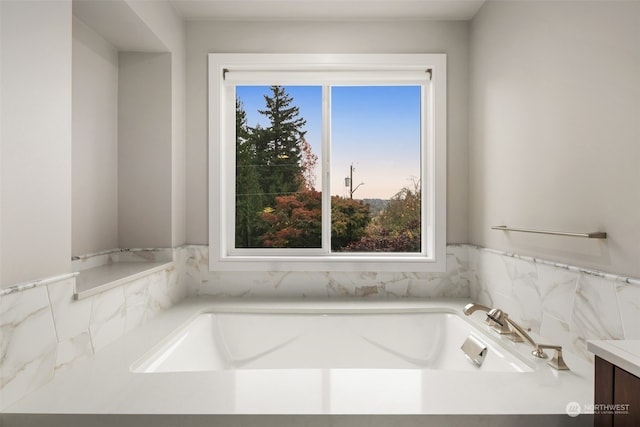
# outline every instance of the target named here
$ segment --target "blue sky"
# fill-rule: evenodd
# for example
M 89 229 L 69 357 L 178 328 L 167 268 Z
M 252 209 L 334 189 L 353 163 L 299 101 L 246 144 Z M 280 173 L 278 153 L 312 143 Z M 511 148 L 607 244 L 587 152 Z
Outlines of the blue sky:
M 354 198 L 390 198 L 403 187 L 412 185 L 412 180 L 420 176 L 420 86 L 334 86 L 332 90 L 332 128 L 331 195 L 347 196 L 344 179 L 349 173 L 350 164 L 354 165 L 354 188 L 363 181 L 365 183 L 354 192 Z M 322 119 L 322 88 L 318 86 L 285 86 L 286 90 L 300 110 L 300 116 L 306 119 L 306 138 L 320 158 Z M 272 94 L 268 86 L 238 86 L 235 91 L 244 105 L 249 126 L 261 125 L 268 126 L 268 120 L 257 111 L 265 108 L 264 94 Z M 316 187 L 320 187 L 320 162 L 318 162 Z

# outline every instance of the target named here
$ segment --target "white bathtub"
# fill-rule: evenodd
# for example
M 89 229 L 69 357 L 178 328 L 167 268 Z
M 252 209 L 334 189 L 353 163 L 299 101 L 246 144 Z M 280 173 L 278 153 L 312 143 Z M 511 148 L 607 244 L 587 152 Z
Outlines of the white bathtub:
M 8 412 L 14 415 L 53 414 L 64 418 L 65 414 L 96 415 L 77 424 L 62 422 L 57 425 L 107 425 L 97 423 L 104 414 L 118 415 L 117 425 L 245 425 L 249 426 L 282 425 L 347 425 L 336 417 L 380 414 L 394 418 L 365 418 L 354 421 L 356 425 L 386 426 L 445 425 L 449 423 L 464 426 L 499 424 L 519 427 L 543 425 L 564 426 L 568 418 L 566 411 L 567 403 L 593 404 L 593 368 L 568 351 L 564 356 L 572 371 L 559 372 L 548 367 L 545 360 L 532 358 L 528 344 L 514 343 L 488 329 L 482 312 L 466 317 L 462 313 L 466 300 L 380 301 L 225 301 L 201 296 L 178 304 L 89 358 L 78 361 L 41 388 L 10 407 Z M 489 351 L 480 369 L 468 361 L 459 347 L 471 334 L 487 345 Z M 579 419 L 581 426 L 592 425 L 589 419 Z M 266 415 L 277 417 L 265 424 Z M 529 414 L 524 421 L 519 414 Z
M 441 311 L 417 313 L 336 313 L 326 314 L 304 313 L 202 313 L 131 367 L 134 372 L 180 372 L 259 369 L 432 369 L 454 371 L 513 372 L 532 372 L 532 366 L 496 345 L 469 322 L 455 314 Z M 486 344 L 488 350 L 482 366 L 478 367 L 467 359 L 460 347 L 469 335 Z

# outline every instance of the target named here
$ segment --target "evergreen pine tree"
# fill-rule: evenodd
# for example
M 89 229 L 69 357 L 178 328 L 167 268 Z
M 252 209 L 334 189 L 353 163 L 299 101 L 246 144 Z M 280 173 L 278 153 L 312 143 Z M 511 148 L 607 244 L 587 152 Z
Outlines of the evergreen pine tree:
M 269 119 L 269 127 L 262 129 L 256 129 L 255 135 L 256 139 L 257 158 L 262 168 L 260 175 L 263 189 L 269 196 L 270 202 L 274 201 L 276 195 L 284 195 L 293 193 L 300 190 L 302 170 L 301 164 L 303 139 L 306 132 L 303 129 L 306 123 L 305 119 L 299 116 L 299 107 L 292 105 L 293 99 L 282 86 L 271 86 L 271 96 L 265 95 L 266 109 L 258 111 Z
M 259 238 L 264 228 L 264 222 L 261 216 L 261 212 L 264 206 L 264 199 L 257 168 L 258 163 L 256 147 L 252 133 L 247 124 L 246 113 L 241 102 L 236 99 L 236 210 L 235 233 L 236 247 L 240 248 L 259 247 L 261 243 Z

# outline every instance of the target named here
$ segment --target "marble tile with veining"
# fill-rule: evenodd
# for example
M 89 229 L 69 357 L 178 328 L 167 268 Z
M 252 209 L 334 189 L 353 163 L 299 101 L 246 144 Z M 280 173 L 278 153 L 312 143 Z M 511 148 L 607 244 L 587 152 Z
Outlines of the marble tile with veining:
M 210 272 L 208 281 L 201 287 L 201 294 L 238 297 L 245 296 L 268 297 L 274 297 L 277 290 L 275 284 L 280 282 L 286 273 L 282 272 L 264 272 L 249 271 L 245 272 Z
M 347 289 L 353 294 L 357 286 L 371 286 L 371 285 L 384 283 L 385 279 L 389 280 L 392 276 L 388 274 L 386 278 L 381 274 L 374 272 L 366 271 L 368 272 L 340 271 L 333 271 L 328 273 L 329 280 L 339 283 Z
M 434 285 L 431 281 L 432 278 L 428 275 L 417 275 L 415 276 L 409 276 L 407 283 L 407 295 L 411 297 L 420 298 L 426 298 L 430 297 L 434 289 Z
M 351 296 L 360 297 L 360 298 L 364 297 L 371 298 L 383 298 L 387 296 L 386 292 L 383 285 L 370 284 L 372 285 L 365 285 L 355 286 L 351 292 Z
M 23 396 L 49 381 L 53 375 L 56 357 L 57 340 L 48 298 L 46 287 L 42 286 L 25 291 L 6 295 L 0 297 L 0 360 L 2 361 L 0 371 L 0 407 L 4 408 Z
M 446 251 L 447 255 L 453 256 L 458 259 L 458 264 L 462 266 L 466 269 L 470 268 L 469 267 L 469 245 L 457 244 L 447 245 Z
M 461 245 L 453 247 L 448 256 L 448 272 L 442 273 L 358 272 L 351 271 L 325 272 L 208 272 L 207 247 L 189 248 L 189 256 L 187 260 L 187 274 L 190 294 L 203 294 L 224 296 L 301 297 L 347 297 L 352 296 L 390 298 L 414 296 L 469 296 L 469 280 L 465 279 L 461 285 L 459 278 L 462 271 L 468 273 L 467 249 Z M 420 289 L 424 285 L 432 289 Z
M 426 298 L 443 297 L 453 297 L 457 296 L 468 297 L 468 291 L 458 283 L 451 279 L 457 277 L 438 273 L 428 273 L 415 276 L 409 281 L 407 294 L 412 297 Z
M 187 249 L 185 272 L 188 291 L 189 295 L 198 295 L 201 286 L 209 281 L 209 249 L 205 246 L 189 246 Z
M 479 249 L 475 246 L 467 246 L 467 261 L 468 269 L 462 276 L 468 282 L 469 288 L 469 297 L 472 301 L 481 302 L 481 298 L 486 301 L 486 295 L 488 291 L 479 278 L 478 269 Z
M 384 291 L 381 285 L 383 282 L 376 272 L 353 272 L 341 271 L 339 272 L 332 272 L 328 273 L 327 296 L 332 297 L 351 297 L 355 296 L 368 297 L 380 297 Z
M 511 295 L 518 305 L 519 316 L 519 320 L 522 326 L 530 328 L 537 333 L 540 329 L 540 325 L 542 320 L 542 304 L 540 292 L 538 285 L 538 274 L 535 262 L 514 258 L 504 257 L 505 266 L 512 283 Z
M 620 312 L 624 335 L 624 339 L 639 340 L 640 338 L 640 286 L 626 283 L 616 282 L 616 291 Z
M 460 245 L 465 247 L 467 251 L 466 254 L 466 258 L 468 266 L 469 271 L 477 272 L 478 268 L 478 261 L 480 252 L 480 248 L 476 246 L 470 245 Z
M 92 302 L 91 298 L 80 300 L 74 300 L 75 284 L 75 278 L 47 285 L 54 322 L 57 334 L 58 341 L 65 341 L 89 330 Z
M 456 245 L 447 247 L 447 273 L 450 274 L 462 275 L 468 273 L 470 270 L 469 251 L 468 248 L 460 245 Z
M 304 298 L 327 298 L 327 293 L 328 273 L 324 272 L 291 272 L 285 274 L 280 277 L 279 282 L 275 285 L 277 295 L 284 297 L 289 297 L 299 295 Z
M 480 288 L 485 289 L 489 293 L 499 292 L 503 294 L 510 294 L 512 289 L 512 281 L 507 269 L 503 256 L 487 251 L 481 251 L 478 253 L 477 266 L 477 273 L 480 284 Z
M 392 298 L 406 298 L 409 294 L 409 286 L 410 280 L 407 276 L 402 276 L 402 277 L 392 281 L 384 283 L 384 290 L 387 297 Z
M 242 289 L 229 284 L 229 280 L 224 280 L 223 277 L 230 277 L 230 272 L 209 272 L 207 277 L 197 282 L 193 280 L 193 286 L 195 289 L 195 295 L 227 296 L 235 297 L 239 297 L 249 290 L 248 287 L 242 287 Z M 195 277 L 188 275 L 189 279 Z M 191 288 L 189 292 L 193 292 Z
M 327 297 L 335 297 L 340 298 L 345 297 L 349 297 L 353 296 L 355 289 L 351 289 L 348 287 L 330 277 L 329 276 L 329 281 L 326 286 L 327 292 Z
M 344 296 L 388 298 L 403 298 L 408 296 L 411 279 L 413 273 L 389 272 L 333 272 L 328 274 L 330 278 L 329 295 L 337 297 Z
M 213 282 L 206 280 L 199 285 L 197 289 L 193 290 L 189 290 L 191 295 L 199 296 L 203 296 L 228 297 L 239 298 L 245 295 L 248 290 L 244 289 L 240 292 L 236 293 L 237 289 L 230 289 L 228 293 L 226 291 L 223 287 L 218 286 L 217 282 Z
M 543 311 L 564 322 L 569 324 L 573 308 L 577 287 L 578 273 L 567 269 L 545 264 L 538 264 L 538 286 L 540 290 Z
M 167 279 L 169 286 L 173 293 L 172 297 L 179 301 L 180 301 L 189 296 L 186 275 L 186 263 L 188 252 L 186 247 L 179 247 L 174 252 L 174 268 L 167 271 Z
M 387 298 L 402 298 L 407 297 L 408 293 L 411 273 L 388 272 L 374 273 L 359 273 L 352 283 L 356 286 L 353 289 L 353 295 L 358 296 Z
M 74 337 L 65 340 L 58 343 L 56 362 L 55 368 L 56 374 L 65 370 L 71 367 L 78 361 L 88 358 L 94 354 L 90 335 L 88 331 L 81 333 Z
M 177 302 L 172 299 L 172 292 L 168 284 L 166 271 L 160 271 L 148 276 L 148 294 L 147 319 L 151 319 L 172 306 Z
M 491 307 L 496 307 L 492 294 L 491 294 L 485 289 L 478 288 L 474 296 L 472 292 L 472 297 L 473 301 L 486 306 Z
M 522 321 L 523 317 L 522 307 L 519 301 L 515 299 L 512 294 L 504 294 L 499 292 L 495 292 L 491 294 L 491 300 L 492 304 L 488 307 L 497 308 L 502 310 L 508 314 L 510 318 L 524 326 Z
M 570 325 L 568 323 L 556 318 L 550 314 L 544 312 L 542 319 L 541 325 L 539 333 L 545 339 L 545 343 L 557 345 L 561 345 L 565 349 L 570 350 L 584 357 L 585 355 L 581 352 L 577 352 L 573 347 L 573 341 L 571 336 Z M 586 358 L 584 359 L 588 360 L 590 359 Z
M 128 332 L 144 323 L 147 319 L 147 315 L 149 296 L 149 290 L 150 276 L 146 276 L 133 281 L 123 286 L 125 305 L 125 332 Z
M 436 297 L 459 298 L 470 298 L 470 293 L 468 281 L 465 279 L 458 277 L 455 281 L 451 281 L 446 279 L 441 282 L 436 289 L 437 292 Z
M 90 321 L 90 327 L 91 341 L 95 353 L 107 345 L 124 335 L 126 315 L 126 306 L 124 294 L 124 290 L 120 287 L 92 296 L 93 302 Z
M 584 354 L 588 354 L 586 347 L 586 341 L 590 339 L 622 339 L 624 336 L 616 292 L 615 282 L 611 280 L 584 273 L 580 273 L 577 284 L 577 291 L 570 324 L 574 347 Z

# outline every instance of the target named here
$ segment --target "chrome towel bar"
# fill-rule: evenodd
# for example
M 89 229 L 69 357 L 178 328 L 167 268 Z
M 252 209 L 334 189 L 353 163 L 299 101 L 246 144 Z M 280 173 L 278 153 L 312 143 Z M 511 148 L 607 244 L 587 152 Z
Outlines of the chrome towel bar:
M 518 228 L 509 227 L 504 225 L 490 227 L 495 230 L 510 231 L 543 234 L 563 236 L 578 237 L 600 239 L 607 239 L 607 232 L 594 232 L 586 233 L 566 232 L 553 231 L 541 230 L 537 230 Z

